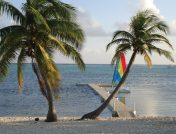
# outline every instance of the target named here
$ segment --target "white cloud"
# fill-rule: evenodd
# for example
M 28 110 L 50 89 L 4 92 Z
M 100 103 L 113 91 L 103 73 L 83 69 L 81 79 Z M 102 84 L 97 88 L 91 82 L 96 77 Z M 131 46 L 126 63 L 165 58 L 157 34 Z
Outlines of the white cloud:
M 132 8 L 134 13 L 133 15 L 135 15 L 135 13 L 139 10 L 144 10 L 149 9 L 156 13 L 161 19 L 164 19 L 164 17 L 160 15 L 160 12 L 159 7 L 158 9 L 154 2 L 154 0 L 135 0 L 138 2 L 136 2 L 129 0 L 129 4 L 130 8 Z M 119 22 L 119 21 L 115 23 L 115 28 L 121 30 L 128 30 L 129 28 L 128 24 L 130 23 L 128 22 Z
M 79 22 L 85 32 L 86 35 L 89 36 L 95 36 L 93 37 L 98 36 L 105 36 L 109 34 L 107 33 L 106 33 L 101 24 L 99 23 L 101 22 L 99 22 L 91 17 L 91 16 L 87 11 L 82 8 L 79 8 L 78 16 Z
M 154 3 L 154 0 L 138 0 L 140 4 L 140 8 L 143 9 L 150 9 L 157 13 L 158 15 L 160 12 L 160 11 Z
M 169 23 L 170 33 L 172 35 L 176 35 L 176 20 L 174 20 Z
M 166 18 L 160 14 L 160 9 L 156 6 L 154 2 L 156 0 L 136 0 L 138 1 L 138 5 L 137 6 L 136 5 L 137 9 L 142 10 L 150 9 L 151 10 L 155 13 L 160 17 L 160 19 L 164 20 Z

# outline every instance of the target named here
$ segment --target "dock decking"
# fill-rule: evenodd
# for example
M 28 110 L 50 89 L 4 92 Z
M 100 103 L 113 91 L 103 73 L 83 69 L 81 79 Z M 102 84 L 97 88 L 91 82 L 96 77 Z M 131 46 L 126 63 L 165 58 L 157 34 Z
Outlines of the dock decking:
M 113 112 L 111 113 L 115 113 L 117 112 L 119 117 L 135 117 L 134 113 L 132 112 L 133 111 L 128 109 L 126 105 L 115 98 L 111 100 L 108 106 L 108 108 Z M 100 85 L 96 84 L 87 84 L 81 83 L 76 85 L 81 86 L 86 86 L 86 85 L 88 86 L 95 92 L 100 96 L 103 101 L 107 99 L 109 97 L 109 93 L 106 90 L 106 88 Z

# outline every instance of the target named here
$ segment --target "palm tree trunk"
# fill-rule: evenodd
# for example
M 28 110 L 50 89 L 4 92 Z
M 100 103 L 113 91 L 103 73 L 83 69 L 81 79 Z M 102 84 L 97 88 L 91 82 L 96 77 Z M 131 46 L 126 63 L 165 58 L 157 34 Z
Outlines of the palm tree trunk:
M 42 94 L 45 96 L 48 102 L 48 111 L 47 116 L 45 121 L 48 122 L 53 122 L 57 121 L 57 115 L 55 107 L 53 103 L 53 97 L 50 86 L 49 85 L 47 81 L 43 75 L 42 74 L 40 70 L 40 72 L 38 71 L 39 69 L 38 67 L 38 70 L 35 64 L 35 63 L 32 62 L 32 66 L 35 73 L 37 77 L 41 90 Z
M 109 97 L 105 100 L 103 104 L 95 110 L 82 116 L 81 120 L 88 119 L 96 119 L 108 105 L 109 103 L 118 91 L 123 83 L 124 83 L 126 79 L 128 74 L 129 74 L 130 69 L 135 59 L 137 52 L 138 51 L 134 51 L 131 57 L 130 61 L 124 74 L 122 78 L 119 83 Z
M 57 120 L 57 114 L 56 109 L 53 102 L 53 97 L 52 92 L 47 80 L 45 78 L 43 74 L 42 75 L 42 71 L 41 74 L 45 82 L 46 86 L 46 90 L 48 98 L 47 101 L 48 99 L 48 110 L 47 117 L 45 121 L 48 122 L 56 122 Z
M 53 101 L 53 96 L 51 90 L 48 85 L 49 84 L 45 84 L 47 85 L 46 91 L 47 89 L 48 101 L 48 105 L 49 107 L 46 120 L 44 121 L 49 122 L 56 122 L 57 120 L 57 115 L 55 107 Z
M 36 64 L 32 62 L 32 66 L 33 70 L 37 77 L 40 88 L 40 90 L 45 98 L 48 100 L 48 98 L 45 88 L 46 90 L 46 86 L 45 82 L 42 78 L 39 72 L 39 70 L 38 70 L 36 65 L 34 65 Z

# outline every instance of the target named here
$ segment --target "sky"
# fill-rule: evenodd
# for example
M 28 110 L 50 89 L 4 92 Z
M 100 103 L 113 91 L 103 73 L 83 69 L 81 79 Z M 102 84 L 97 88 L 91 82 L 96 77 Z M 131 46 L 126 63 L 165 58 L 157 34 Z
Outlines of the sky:
M 166 21 L 170 28 L 170 32 L 168 37 L 173 46 L 174 46 L 175 50 L 172 51 L 174 59 L 176 60 L 176 14 L 176 7 L 175 9 L 176 1 L 174 0 L 61 0 L 64 2 L 72 5 L 77 8 L 78 12 L 77 13 L 78 17 L 77 18 L 78 22 L 84 30 L 85 34 L 86 41 L 84 42 L 84 46 L 81 52 L 83 59 L 86 64 L 110 64 L 115 49 L 113 48 L 106 52 L 106 45 L 111 41 L 112 37 L 114 31 L 119 30 L 128 30 L 128 25 L 132 16 L 136 14 L 137 11 L 147 9 L 151 9 L 155 12 L 160 16 L 162 20 Z M 176 64 L 172 63 L 163 57 L 153 54 L 151 58 L 153 64 Z M 71 59 L 66 58 L 61 55 L 56 53 L 55 56 L 55 61 L 58 63 L 73 63 Z M 3 19 L 6 17 L 2 16 L 0 19 L 0 27 L 1 27 L 14 23 L 9 19 Z M 26 0 L 8 0 L 20 9 L 21 4 Z M 137 56 L 135 63 L 138 64 L 145 64 L 144 60 L 142 56 Z M 129 61 L 132 52 L 128 52 L 126 56 L 127 62 Z

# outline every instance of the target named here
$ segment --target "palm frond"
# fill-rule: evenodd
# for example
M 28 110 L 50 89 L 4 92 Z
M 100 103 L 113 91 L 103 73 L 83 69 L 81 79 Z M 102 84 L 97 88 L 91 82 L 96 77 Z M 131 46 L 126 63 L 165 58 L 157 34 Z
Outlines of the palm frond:
M 19 48 L 17 47 L 12 47 L 8 49 L 3 52 L 4 53 L 0 55 L 0 80 L 4 79 L 6 76 L 8 72 L 8 66 L 11 62 L 15 60 L 17 53 L 17 52 Z
M 23 86 L 23 80 L 24 82 L 23 77 L 23 66 L 22 68 L 24 61 L 25 63 L 26 57 L 26 53 L 25 49 L 22 48 L 18 57 L 17 64 L 17 76 L 19 88 L 19 92 L 22 92 Z
M 112 40 L 112 41 L 119 37 L 120 37 L 132 40 L 134 39 L 133 35 L 129 32 L 125 31 L 121 31 L 119 30 L 115 32 L 114 33 Z
M 116 49 L 116 51 L 122 51 L 124 53 L 130 50 L 131 50 L 131 45 L 128 43 L 122 43 L 118 45 Z
M 106 51 L 113 45 L 115 44 L 118 45 L 122 43 L 123 44 L 128 44 L 130 47 L 130 40 L 125 38 L 117 38 L 119 39 L 115 39 L 108 44 L 106 48 Z
M 125 53 L 129 50 L 131 50 L 131 46 L 128 45 L 130 44 L 120 44 L 116 49 L 115 53 L 111 61 L 111 65 L 113 66 L 116 62 L 119 57 L 120 57 L 120 53 L 123 53 L 121 52 Z
M 48 4 L 44 5 L 42 11 L 42 15 L 44 15 L 46 17 L 54 16 L 56 18 L 60 18 L 70 20 L 75 16 L 75 8 L 68 4 L 66 4 L 62 2 L 59 0 L 60 1 L 56 0 L 47 0 L 48 2 Z
M 65 44 L 65 48 L 67 51 L 67 56 L 72 58 L 74 62 L 75 61 L 76 62 L 78 66 L 81 70 L 85 70 L 85 64 L 82 59 L 81 54 L 73 47 L 67 44 Z
M 169 60 L 173 62 L 174 62 L 174 60 L 172 56 L 171 52 L 170 52 L 166 50 L 164 50 L 155 46 L 151 44 L 150 43 L 150 47 L 149 48 L 151 52 L 155 52 L 159 54 L 160 56 L 163 55 L 164 56 Z
M 23 43 L 22 45 L 23 39 L 24 41 L 27 37 L 28 39 L 28 35 L 25 30 L 25 29 L 22 28 L 24 27 L 15 27 L 11 32 L 7 33 L 5 34 L 7 34 L 1 42 L 0 45 L 0 55 L 2 56 L 4 52 L 11 48 L 16 47 L 22 47 Z M 7 30 L 5 31 L 8 31 L 8 27 Z
M 59 40 L 53 36 L 52 35 L 48 35 L 48 39 L 49 38 L 51 42 L 54 42 L 52 43 L 56 45 L 55 46 L 58 50 L 64 54 L 66 54 L 67 53 L 65 47 L 64 48 L 65 45 L 63 44 L 65 43 Z
M 38 44 L 35 49 L 35 58 L 37 62 L 42 74 L 48 82 L 51 88 L 51 89 L 56 90 L 58 88 L 60 80 L 60 77 L 59 72 L 54 62 L 50 57 L 42 46 L 43 45 L 40 45 Z
M 0 15 L 4 13 L 5 13 L 9 16 L 13 18 L 14 21 L 16 21 L 16 23 L 19 23 L 23 25 L 25 21 L 25 18 L 23 14 L 15 7 L 8 2 L 3 0 L 0 0 Z
M 164 23 L 166 22 L 160 21 L 151 26 L 146 30 L 147 33 L 151 33 L 159 31 L 161 31 L 165 33 L 168 33 L 169 29 L 167 25 Z
M 119 60 L 120 56 L 120 52 L 116 52 L 113 57 L 111 61 L 111 66 L 114 66 L 116 63 L 118 58 Z
M 144 59 L 149 69 L 150 68 L 152 67 L 152 62 L 150 56 L 146 53 L 148 52 L 145 52 Z
M 173 49 L 173 48 L 171 44 L 167 38 L 162 35 L 158 34 L 150 34 L 151 37 L 146 41 L 151 43 L 150 44 L 154 42 L 161 43 L 162 42 L 166 43 L 169 47 Z
M 77 47 L 81 48 L 82 47 L 82 43 L 83 43 L 85 39 L 84 38 L 84 34 L 82 30 L 79 25 L 73 22 L 67 20 L 63 20 L 59 19 L 60 20 L 53 19 L 51 20 L 49 20 L 48 23 L 52 30 L 52 34 L 56 36 L 61 40 L 65 42 L 70 43 Z
M 32 14 L 34 19 L 35 23 L 41 26 L 42 25 L 47 31 L 51 31 L 50 27 L 49 27 L 47 22 L 46 19 L 47 18 L 44 18 L 40 12 L 31 6 L 26 5 L 27 7 L 27 12 Z
M 4 38 L 6 35 L 14 30 L 20 29 L 24 29 L 24 27 L 23 26 L 15 25 L 11 25 L 13 26 L 8 26 L 0 29 L 0 38 Z

